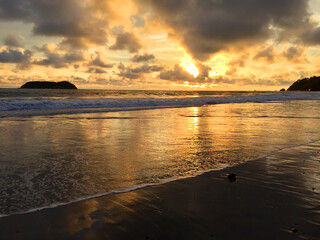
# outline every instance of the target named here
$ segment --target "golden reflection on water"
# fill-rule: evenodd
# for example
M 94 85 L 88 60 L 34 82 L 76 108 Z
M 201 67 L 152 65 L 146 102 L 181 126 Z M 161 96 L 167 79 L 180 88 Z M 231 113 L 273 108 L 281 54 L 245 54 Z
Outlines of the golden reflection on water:
M 18 172 L 30 172 L 30 179 L 39 175 L 44 176 L 41 180 L 39 189 L 31 189 L 39 195 L 48 193 L 59 197 L 57 201 L 65 202 L 86 196 L 90 196 L 116 189 L 125 189 L 129 187 L 149 183 L 158 183 L 168 179 L 193 175 L 206 170 L 240 163 L 249 159 L 253 159 L 281 147 L 306 142 L 319 136 L 320 122 L 318 118 L 312 118 L 317 113 L 318 105 L 308 104 L 308 112 L 304 104 L 291 103 L 267 103 L 225 104 L 197 107 L 162 109 L 92 114 L 63 115 L 54 117 L 34 117 L 18 123 L 7 123 L 5 119 L 0 124 L 1 129 L 5 129 L 0 136 L 1 146 L 0 151 L 4 159 L 13 159 L 12 168 Z M 21 138 L 17 138 L 15 134 L 10 134 L 20 132 Z M 21 185 L 22 190 L 29 187 Z M 66 194 L 61 196 L 60 191 Z
M 199 107 L 194 107 L 190 109 L 190 112 L 194 112 L 192 113 L 194 117 L 192 119 L 192 124 L 195 129 L 198 129 L 199 123 L 199 117 L 202 117 L 200 116 L 199 115 Z
M 220 105 L 174 109 L 162 109 L 147 111 L 135 111 L 99 114 L 83 114 L 81 118 L 56 135 L 57 139 L 53 142 L 58 141 L 61 136 L 71 136 L 83 144 L 82 148 L 90 164 L 83 165 L 83 171 L 92 176 L 92 180 L 101 183 L 101 176 L 106 175 L 103 185 L 113 183 L 122 187 L 139 184 L 145 181 L 158 182 L 162 175 L 167 176 L 191 175 L 206 168 L 217 168 L 221 165 L 230 164 L 234 161 L 242 161 L 252 153 L 254 158 L 260 155 L 259 151 L 263 152 L 267 148 L 274 149 L 273 145 L 280 146 L 291 141 L 303 141 L 303 139 L 298 139 L 295 132 L 289 126 L 297 125 L 294 119 L 274 119 L 260 116 L 274 114 L 268 111 L 265 115 L 256 102 L 246 104 L 224 104 Z M 275 107 L 270 103 L 271 110 Z M 285 135 L 290 138 L 286 140 Z
M 6 119 L 0 123 L 1 129 L 5 129 L 0 136 L 2 147 L 0 151 L 3 157 L 15 161 L 12 167 L 23 173 L 32 173 L 30 179 L 41 174 L 47 178 L 41 180 L 41 188 L 31 190 L 40 195 L 52 191 L 62 191 L 66 198 L 63 202 L 110 191 L 147 183 L 157 183 L 170 178 L 192 175 L 202 171 L 227 165 L 237 164 L 283 147 L 306 142 L 319 137 L 320 122 L 318 112 L 319 106 L 310 104 L 307 110 L 304 104 L 291 103 L 266 103 L 226 104 L 198 107 L 105 113 L 58 116 L 53 118 L 35 117 L 19 123 L 8 123 Z M 84 202 L 81 212 L 77 213 L 71 211 L 69 216 L 63 216 L 68 223 L 66 227 L 73 233 L 90 226 L 93 222 L 91 214 L 102 207 L 108 211 L 114 208 L 115 204 L 120 207 L 126 206 L 143 197 L 137 192 L 113 197 L 113 202 L 101 203 L 98 199 Z M 299 166 L 314 175 L 317 161 L 302 162 Z M 304 182 L 305 189 L 311 187 L 310 179 L 301 174 L 297 178 Z M 267 164 L 265 169 L 280 172 Z M 319 187 L 318 181 L 314 181 L 316 192 Z M 108 219 L 108 214 L 102 214 L 104 219 Z M 29 186 L 22 186 L 24 191 Z M 25 169 L 18 168 L 26 165 Z M 51 192 L 54 197 L 56 192 Z M 31 171 L 34 167 L 35 173 Z

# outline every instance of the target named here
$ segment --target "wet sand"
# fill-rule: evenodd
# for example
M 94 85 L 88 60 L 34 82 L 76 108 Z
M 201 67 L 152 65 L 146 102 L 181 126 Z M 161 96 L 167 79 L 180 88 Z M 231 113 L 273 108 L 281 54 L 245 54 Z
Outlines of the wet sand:
M 267 157 L 222 170 L 210 172 L 197 177 L 180 180 L 156 186 L 148 187 L 127 193 L 115 194 L 22 215 L 0 218 L 0 239 L 320 239 L 320 143 L 316 142 L 310 145 L 281 150 Z M 237 174 L 237 179 L 234 183 L 228 180 L 227 174 L 231 172 Z

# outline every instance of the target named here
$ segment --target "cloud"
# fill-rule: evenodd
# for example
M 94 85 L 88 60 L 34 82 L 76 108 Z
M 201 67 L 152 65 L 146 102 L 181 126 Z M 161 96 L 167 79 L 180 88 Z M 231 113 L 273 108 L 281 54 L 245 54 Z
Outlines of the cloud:
M 106 73 L 106 71 L 102 69 L 98 68 L 89 68 L 87 72 L 89 73 L 100 74 Z
M 116 42 L 108 49 L 115 50 L 127 50 L 131 53 L 135 53 L 142 48 L 142 46 L 139 39 L 132 33 L 126 32 L 122 33 L 119 33 L 116 38 Z
M 262 59 L 263 59 L 271 63 L 275 62 L 274 61 L 275 55 L 275 49 L 271 46 L 272 47 L 268 47 L 262 50 L 255 55 L 253 59 L 255 60 Z
M 308 61 L 305 55 L 304 56 L 305 49 L 302 47 L 292 46 L 285 49 L 281 52 L 277 51 L 273 46 L 269 46 L 269 47 L 262 48 L 253 58 L 255 60 L 264 60 L 270 63 L 276 63 L 280 61 L 286 60 L 293 63 L 303 63 L 303 62 L 307 63 Z
M 232 48 L 244 46 L 249 46 L 253 44 L 263 42 L 273 37 L 276 31 L 293 31 L 309 26 L 308 1 L 304 0 L 279 1 L 273 0 L 226 0 L 222 1 L 218 0 L 204 0 L 200 1 L 192 0 L 139 0 L 140 4 L 144 5 L 148 4 L 153 9 L 155 18 L 163 22 L 163 24 L 169 27 L 172 37 L 178 39 L 192 56 L 200 60 L 206 60 L 212 55 L 222 50 L 226 51 Z
M 4 39 L 3 41 L 4 45 L 8 46 L 9 47 L 21 47 L 24 45 L 21 42 L 21 37 L 16 35 L 7 35 Z
M 163 70 L 163 66 L 159 65 L 150 65 L 146 64 L 138 66 L 133 66 L 125 67 L 121 62 L 118 67 L 118 68 L 120 71 L 121 72 L 117 75 L 127 78 L 132 79 L 137 79 L 141 78 L 143 74 L 146 74 L 154 72 L 159 72 Z
M 1 51 L 0 52 L 0 63 L 16 63 L 18 68 L 21 69 L 25 69 L 30 67 L 31 65 L 33 53 L 31 50 L 24 50 L 8 48 L 6 48 Z
M 181 84 L 193 85 L 197 85 L 211 87 L 214 85 L 223 85 L 238 84 L 242 81 L 238 78 L 234 78 L 230 76 L 220 75 L 214 76 L 210 76 L 209 72 L 213 71 L 211 67 L 199 62 L 196 65 L 199 72 L 199 76 L 195 77 L 178 64 L 174 65 L 174 67 L 170 68 L 166 68 L 162 71 L 160 73 L 159 77 L 160 79 L 178 83 Z
M 293 47 L 289 47 L 288 49 L 283 52 L 283 55 L 287 60 L 295 62 L 301 58 L 304 52 L 304 49 L 303 48 Z
M 146 53 L 142 55 L 138 55 L 138 54 L 133 56 L 131 59 L 133 62 L 146 62 L 152 60 L 156 59 L 154 58 L 156 57 L 152 54 L 148 54 Z
M 172 68 L 174 69 L 168 69 L 161 71 L 160 76 L 159 74 L 160 79 L 174 81 L 187 81 L 194 80 L 194 76 L 189 73 L 182 68 L 182 67 L 177 64 Z
M 161 70 L 160 76 L 159 74 L 160 79 L 174 81 L 179 81 L 200 82 L 209 82 L 212 80 L 209 76 L 209 74 L 212 69 L 211 67 L 206 65 L 199 62 L 196 65 L 199 72 L 198 76 L 196 77 L 185 70 L 184 68 L 177 64 L 172 68 L 168 68 L 168 67 L 162 71 Z
M 89 45 L 104 45 L 107 41 L 108 20 L 107 22 L 108 13 L 107 9 L 101 8 L 99 3 L 95 0 L 80 1 L 74 0 L 1 0 L 0 3 L 0 20 L 17 20 L 34 24 L 33 31 L 35 35 L 54 36 L 63 37 L 62 44 L 68 44 L 73 47 L 85 47 Z
M 30 50 L 26 50 L 24 51 L 8 48 L 3 50 L 0 53 L 0 62 L 5 63 L 20 63 L 28 61 L 30 61 L 31 58 L 33 54 L 32 53 Z
M 120 62 L 118 66 L 118 69 L 122 71 L 126 69 L 125 65 L 121 62 Z
M 98 55 L 91 61 L 89 63 L 90 66 L 95 66 L 103 68 L 112 68 L 113 66 L 113 64 L 110 64 L 103 60 L 101 54 L 102 53 L 97 52 L 96 54 Z
M 67 67 L 71 64 L 83 61 L 85 60 L 84 54 L 80 51 L 68 53 L 63 53 L 59 52 L 57 48 L 52 44 L 45 44 L 44 46 L 40 48 L 36 48 L 37 50 L 42 52 L 45 54 L 45 58 L 38 60 L 34 61 L 33 64 L 37 65 L 46 66 L 50 66 L 54 68 L 63 68 Z
M 234 66 L 239 67 L 245 67 L 246 63 L 246 62 L 250 57 L 250 55 L 248 54 L 244 54 L 237 58 L 232 60 L 233 61 L 230 61 L 228 65 L 231 66 L 236 67 Z
M 73 76 L 70 77 L 70 81 L 73 82 L 75 82 L 77 84 L 90 84 L 91 82 L 83 78 L 71 75 Z
M 139 27 L 137 28 L 142 27 L 146 26 L 145 25 L 145 21 L 144 18 L 139 15 L 134 15 L 130 17 L 130 19 L 132 22 L 134 26 L 135 27 Z
M 209 74 L 212 69 L 211 67 L 206 65 L 199 62 L 197 64 L 197 68 L 199 72 L 199 75 L 197 77 L 198 80 L 208 80 L 209 78 Z
M 301 34 L 301 38 L 303 41 L 305 45 L 319 45 L 320 43 L 320 27 L 315 26 L 317 25 L 312 25 L 308 27 L 310 28 L 306 28 Z

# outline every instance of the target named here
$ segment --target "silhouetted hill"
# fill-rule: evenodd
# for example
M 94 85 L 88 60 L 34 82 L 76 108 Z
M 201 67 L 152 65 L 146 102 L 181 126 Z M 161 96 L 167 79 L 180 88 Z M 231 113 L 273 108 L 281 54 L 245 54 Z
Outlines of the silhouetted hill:
M 287 91 L 320 91 L 320 77 L 314 76 L 315 77 L 301 79 L 297 81 L 290 86 Z
M 30 81 L 32 82 L 28 82 L 21 86 L 21 88 L 36 89 L 77 89 L 77 87 L 73 84 L 67 81 L 57 82 L 39 81 Z

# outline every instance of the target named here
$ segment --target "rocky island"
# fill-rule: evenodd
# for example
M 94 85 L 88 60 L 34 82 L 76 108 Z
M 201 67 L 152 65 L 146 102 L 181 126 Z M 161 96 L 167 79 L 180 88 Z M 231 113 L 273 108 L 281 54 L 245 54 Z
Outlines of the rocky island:
M 67 81 L 56 82 L 42 81 L 30 81 L 21 86 L 21 88 L 30 89 L 77 89 L 77 87 L 73 84 Z
M 320 77 L 318 76 L 314 76 L 310 78 L 307 78 L 301 79 L 297 81 L 290 86 L 287 91 L 320 91 Z

